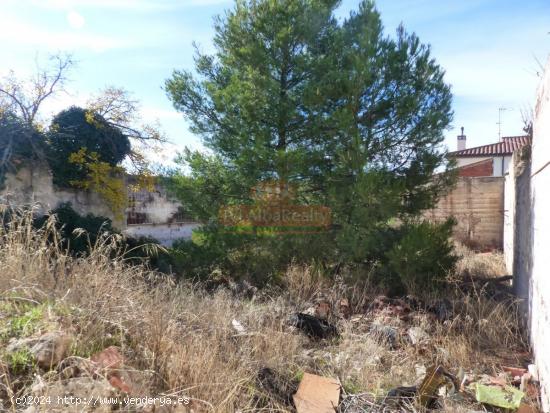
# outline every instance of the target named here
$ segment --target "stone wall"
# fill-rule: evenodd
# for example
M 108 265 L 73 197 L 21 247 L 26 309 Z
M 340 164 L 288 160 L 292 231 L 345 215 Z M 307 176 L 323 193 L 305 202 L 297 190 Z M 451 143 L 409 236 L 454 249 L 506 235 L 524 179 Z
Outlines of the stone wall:
M 7 174 L 5 182 L 0 191 L 0 204 L 7 204 L 15 207 L 26 206 L 33 206 L 37 215 L 42 215 L 54 209 L 63 203 L 70 203 L 75 211 L 82 215 L 90 214 L 107 217 L 112 220 L 114 226 L 129 236 L 139 237 L 143 236 L 155 238 L 165 246 L 171 246 L 174 240 L 182 238 L 190 239 L 193 229 L 200 225 L 180 216 L 181 204 L 170 197 L 162 186 L 157 185 L 153 191 L 142 191 L 135 192 L 129 191 L 129 205 L 122 217 L 115 215 L 98 194 L 88 191 L 65 189 L 54 187 L 52 176 L 47 165 L 43 164 L 21 166 L 16 174 Z M 126 188 L 130 187 L 135 179 L 130 176 L 126 178 Z M 136 217 L 140 218 L 132 221 Z
M 456 219 L 455 238 L 475 248 L 486 249 L 501 249 L 503 240 L 503 206 L 504 178 L 498 177 L 460 177 L 457 184 L 456 188 L 440 200 L 436 207 L 425 214 L 428 219 L 435 221 L 441 221 L 453 215 Z
M 62 204 L 68 202 L 72 204 L 73 209 L 81 215 L 91 214 L 104 216 L 116 221 L 115 216 L 98 194 L 78 190 L 62 189 L 56 188 L 53 184 L 53 179 L 51 173 L 46 165 L 38 163 L 19 168 L 16 174 L 7 174 L 4 184 L 0 189 L 0 203 L 7 204 L 13 206 L 33 206 L 37 214 L 44 214 Z M 119 227 L 124 222 L 118 222 Z

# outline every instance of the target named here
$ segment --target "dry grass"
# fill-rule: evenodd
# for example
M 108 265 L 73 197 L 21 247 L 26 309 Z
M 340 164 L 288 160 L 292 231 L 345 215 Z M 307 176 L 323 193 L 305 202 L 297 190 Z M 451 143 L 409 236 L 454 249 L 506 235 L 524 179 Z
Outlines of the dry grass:
M 72 333 L 75 343 L 71 349 L 71 356 L 86 358 L 110 345 L 118 346 L 132 368 L 143 373 L 147 395 L 176 394 L 189 396 L 199 411 L 293 411 L 288 399 L 258 381 L 258 372 L 265 367 L 273 369 L 292 388 L 304 371 L 338 377 L 347 393 L 368 392 L 379 395 L 396 386 L 418 383 L 423 368 L 439 362 L 456 374 L 459 367 L 467 371 L 495 373 L 500 365 L 514 363 L 514 357 L 524 351 L 514 303 L 489 301 L 480 294 L 451 296 L 454 307 L 453 318 L 443 323 L 435 323 L 426 312 L 415 312 L 408 321 L 382 313 L 354 321 L 333 317 L 341 332 L 341 339 L 317 344 L 287 326 L 287 317 L 321 299 L 328 300 L 336 307 L 340 299 L 347 298 L 356 313 L 365 313 L 365 307 L 373 297 L 368 288 L 350 287 L 342 283 L 323 281 L 321 274 L 308 267 L 291 267 L 287 279 L 288 292 L 271 296 L 267 293 L 253 300 L 243 300 L 223 290 L 209 294 L 198 286 L 173 281 L 138 266 L 126 266 L 123 257 L 112 259 L 115 248 L 111 242 L 100 240 L 88 258 L 72 258 L 59 249 L 51 226 L 43 231 L 31 230 L 28 220 L 21 219 L 8 232 L 0 230 L 0 349 L 13 336 L 30 335 L 57 328 Z M 9 398 L 28 392 L 35 372 L 49 381 L 62 380 L 56 372 L 45 373 L 32 366 L 22 372 L 15 371 L 6 354 L 0 351 L 0 399 L 5 399 L 4 408 L 16 411 Z M 400 332 L 400 345 L 392 351 L 368 332 L 372 322 L 393 326 Z M 477 271 L 476 274 L 497 275 L 495 257 L 477 263 L 476 256 L 468 255 L 460 271 Z M 15 318 L 35 307 L 41 307 L 40 317 L 28 330 L 5 333 Z M 425 343 L 415 346 L 406 343 L 406 331 L 411 326 L 421 326 L 431 337 Z M 247 330 L 240 335 L 231 326 L 232 319 L 238 320 Z M 458 411 L 456 406 L 446 411 Z
M 455 243 L 455 252 L 461 257 L 457 264 L 456 273 L 457 276 L 465 278 L 472 277 L 479 277 L 492 278 L 507 275 L 507 273 L 502 253 L 496 252 L 477 253 L 460 243 Z

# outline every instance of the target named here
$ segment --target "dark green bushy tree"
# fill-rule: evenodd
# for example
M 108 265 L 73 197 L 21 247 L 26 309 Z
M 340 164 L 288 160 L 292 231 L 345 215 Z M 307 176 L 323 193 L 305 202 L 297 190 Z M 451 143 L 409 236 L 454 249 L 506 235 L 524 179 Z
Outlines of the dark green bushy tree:
M 54 183 L 60 186 L 71 186 L 70 181 L 80 181 L 86 179 L 87 171 L 82 166 L 69 163 L 70 155 L 78 152 L 81 148 L 85 148 L 89 153 L 94 152 L 98 154 L 100 160 L 114 166 L 120 163 L 131 151 L 130 139 L 118 129 L 112 126 L 101 116 L 94 112 L 78 107 L 72 107 L 61 112 L 54 117 L 51 123 L 48 140 L 48 158 L 54 177 Z
M 5 179 L 5 174 L 9 172 L 15 172 L 18 165 L 25 161 L 30 161 L 40 159 L 44 154 L 45 138 L 44 134 L 21 119 L 12 112 L 0 109 L 0 187 Z
M 434 173 L 446 165 L 446 154 L 442 146 L 443 132 L 451 120 L 451 95 L 442 70 L 431 57 L 429 48 L 400 26 L 394 39 L 384 36 L 380 16 L 370 1 L 363 1 L 357 11 L 340 24 L 333 16 L 339 2 L 334 0 L 242 0 L 215 24 L 215 54 L 196 54 L 196 74 L 177 70 L 166 83 L 166 90 L 175 107 L 189 119 L 193 131 L 201 136 L 213 155 L 188 152 L 179 160 L 190 168 L 190 174 L 173 179 L 176 190 L 191 206 L 197 217 L 214 223 L 220 205 L 250 202 L 250 188 L 260 180 L 277 179 L 293 182 L 298 188 L 298 201 L 303 204 L 324 204 L 333 210 L 333 229 L 322 236 L 294 236 L 285 242 L 290 251 L 306 248 L 314 258 L 370 264 L 382 258 L 381 243 L 396 222 L 404 222 L 432 206 L 451 181 L 449 173 Z M 323 238 L 324 249 L 313 249 L 310 241 Z M 253 242 L 273 243 L 273 237 L 257 236 Z M 241 237 L 244 246 L 251 237 Z

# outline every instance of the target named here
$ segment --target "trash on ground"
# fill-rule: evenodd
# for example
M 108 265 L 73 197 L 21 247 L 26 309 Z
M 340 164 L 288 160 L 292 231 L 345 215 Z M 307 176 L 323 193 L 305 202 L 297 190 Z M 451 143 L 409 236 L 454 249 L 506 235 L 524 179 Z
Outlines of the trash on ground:
M 302 313 L 296 313 L 290 318 L 290 323 L 310 337 L 320 339 L 325 339 L 339 336 L 338 332 L 335 326 L 326 321 L 310 315 Z
M 121 369 L 125 363 L 125 359 L 123 355 L 119 352 L 118 348 L 114 346 L 109 346 L 100 352 L 96 353 L 91 356 L 91 361 L 95 363 L 99 372 L 100 369 L 107 370 L 114 370 Z
M 326 301 L 321 301 L 315 306 L 314 315 L 318 318 L 322 319 L 326 319 L 331 315 L 332 311 L 332 309 L 330 303 Z
M 524 374 L 528 373 L 528 370 L 524 368 L 518 367 L 513 367 L 503 366 L 502 369 L 504 372 L 508 373 L 515 379 L 521 379 L 521 378 Z
M 479 383 L 475 383 L 475 389 L 476 399 L 478 402 L 507 409 L 518 409 L 524 396 L 523 392 L 511 386 L 490 386 Z
M 536 365 L 534 364 L 529 364 L 528 367 L 528 371 L 534 381 L 539 381 L 538 374 L 538 370 Z
M 453 386 L 453 392 L 458 389 L 457 379 L 446 371 L 440 366 L 434 366 L 428 370 L 419 386 L 408 386 L 398 387 L 390 390 L 384 400 L 384 405 L 396 407 L 395 405 L 413 404 L 415 398 L 420 405 L 427 408 L 432 407 L 439 397 L 439 389 L 450 382 Z
M 340 300 L 339 306 L 339 310 L 340 314 L 343 318 L 348 319 L 351 315 L 351 307 L 348 298 L 344 298 Z
M 305 373 L 303 377 L 296 393 L 293 397 L 295 406 L 298 413 L 334 413 L 339 403 L 341 386 L 338 379 L 323 377 L 311 374 Z
M 417 395 L 418 394 L 418 390 L 417 386 L 402 386 L 390 390 L 387 394 L 384 400 L 384 405 L 391 405 L 407 403 L 412 403 Z
M 421 384 L 418 389 L 419 403 L 425 407 L 429 407 L 438 399 L 438 390 L 449 381 L 453 384 L 454 390 L 456 391 L 458 387 L 457 380 L 440 366 L 434 366 L 428 370 Z
M 268 367 L 263 367 L 258 371 L 257 382 L 260 388 L 285 405 L 292 405 L 292 395 L 297 392 L 298 384 L 297 380 L 288 380 L 278 372 Z
M 533 406 L 527 405 L 529 404 L 522 403 L 516 413 L 539 413 L 540 411 L 540 410 Z
M 246 329 L 244 327 L 240 322 L 235 319 L 233 319 L 232 322 L 232 326 L 235 331 L 240 334 L 244 334 L 246 331 Z
M 429 334 L 423 329 L 422 328 L 417 326 L 410 327 L 407 333 L 409 337 L 412 344 L 416 345 L 422 342 L 429 340 L 430 338 Z
M 387 346 L 390 350 L 394 350 L 397 346 L 398 338 L 399 334 L 397 329 L 391 326 L 376 324 L 378 323 L 373 323 L 370 328 L 370 333 L 376 340 L 380 344 Z

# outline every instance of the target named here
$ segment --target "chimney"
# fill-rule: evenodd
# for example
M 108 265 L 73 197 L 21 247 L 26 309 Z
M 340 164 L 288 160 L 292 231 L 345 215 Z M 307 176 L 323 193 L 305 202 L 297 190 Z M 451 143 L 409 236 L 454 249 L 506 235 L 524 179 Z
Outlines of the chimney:
M 464 127 L 461 127 L 461 135 L 458 135 L 457 138 L 457 150 L 460 151 L 466 149 L 466 135 L 464 135 Z

